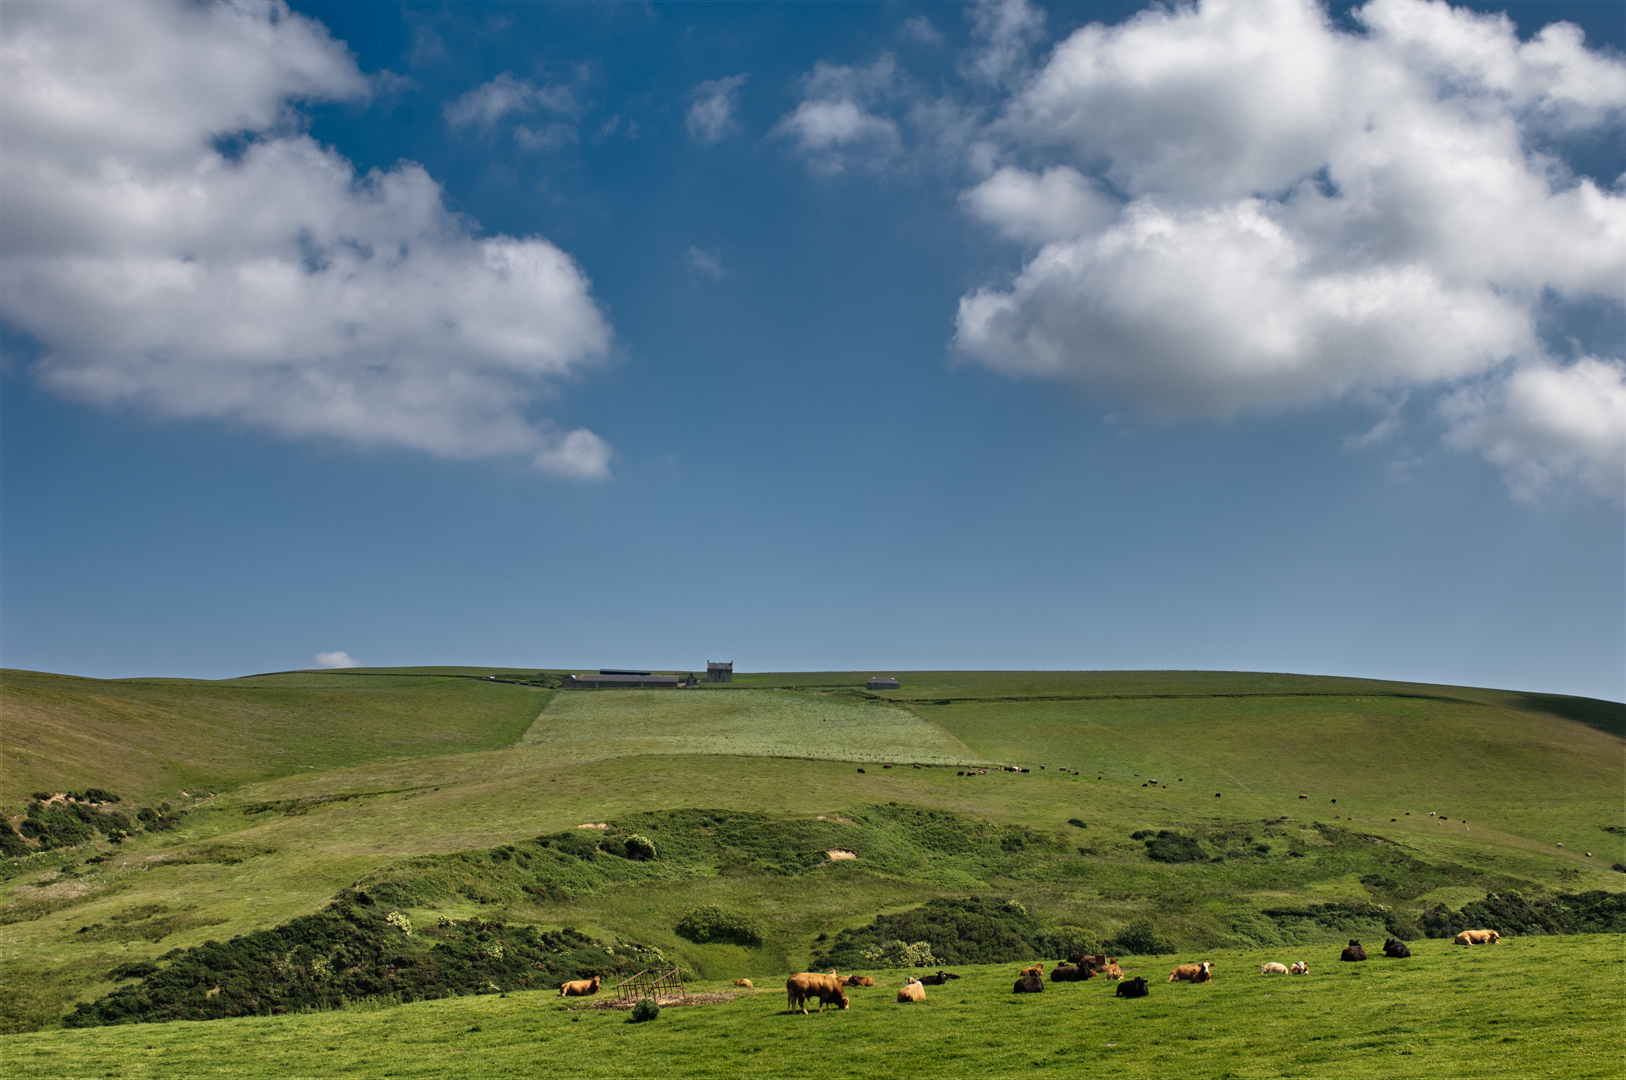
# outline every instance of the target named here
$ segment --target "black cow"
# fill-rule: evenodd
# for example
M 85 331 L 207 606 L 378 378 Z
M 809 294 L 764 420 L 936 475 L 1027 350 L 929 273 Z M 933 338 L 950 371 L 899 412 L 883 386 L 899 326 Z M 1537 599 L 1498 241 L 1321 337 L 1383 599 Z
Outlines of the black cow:
M 1122 998 L 1138 998 L 1148 996 L 1148 987 L 1147 980 L 1141 976 L 1133 979 L 1127 979 L 1119 982 L 1114 996 Z
M 1404 943 L 1391 939 L 1386 939 L 1383 948 L 1384 955 L 1389 958 L 1408 958 L 1412 955 L 1409 949 Z
M 936 974 L 926 976 L 918 980 L 924 985 L 938 986 L 945 985 L 947 981 L 961 978 L 957 974 L 945 972 L 940 970 Z
M 1352 939 L 1342 952 L 1340 957 L 1340 961 L 1367 961 L 1367 956 L 1360 942 Z
M 1044 988 L 1044 981 L 1042 975 L 1032 974 L 1024 974 L 1014 983 L 1013 993 L 1041 993 Z
M 1093 975 L 1093 969 L 1088 969 L 1066 964 L 1058 964 L 1050 973 L 1050 982 L 1063 982 L 1082 981 L 1087 978 L 1086 969 Z

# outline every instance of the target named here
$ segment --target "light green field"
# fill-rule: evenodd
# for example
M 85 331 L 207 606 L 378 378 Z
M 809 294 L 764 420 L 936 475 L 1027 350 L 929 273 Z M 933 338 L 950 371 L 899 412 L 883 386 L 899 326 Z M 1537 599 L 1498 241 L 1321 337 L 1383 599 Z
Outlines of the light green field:
M 1012 895 L 1048 920 L 1111 934 L 1143 914 L 1184 948 L 1241 956 L 1237 911 L 1280 901 L 1377 901 L 1410 913 L 1512 887 L 1527 894 L 1625 888 L 1626 830 L 1626 772 L 1616 704 L 1491 691 L 1285 676 L 1214 673 L 919 673 L 894 694 L 864 694 L 861 674 L 741 676 L 735 685 L 676 691 L 543 691 L 467 677 L 496 671 L 294 673 L 230 681 L 92 680 L 14 672 L 0 676 L 7 813 L 20 811 L 19 792 L 103 786 L 135 798 L 171 798 L 200 784 L 224 792 L 172 833 L 141 837 L 111 851 L 116 862 L 84 866 L 89 850 L 39 855 L 7 867 L 0 889 L 0 1031 L 49 1026 L 72 1004 L 108 992 L 112 966 L 278 924 L 320 908 L 337 890 L 418 856 L 490 847 L 628 814 L 694 807 L 848 816 L 893 802 L 1030 828 L 1074 847 L 1009 866 L 884 873 L 861 857 L 814 880 L 729 870 L 653 887 L 615 884 L 559 903 L 482 904 L 456 896 L 412 912 L 562 925 L 658 945 L 695 972 L 773 977 L 806 964 L 815 938 L 940 895 Z M 57 1047 L 75 1061 L 103 1060 L 86 1047 L 163 1047 L 152 1059 L 181 1076 L 229 1039 L 266 1040 L 263 1060 L 225 1063 L 302 1073 L 436 1070 L 473 1025 L 513 1025 L 506 1044 L 467 1073 L 519 1071 L 538 1024 L 613 1076 L 618 1039 L 665 1039 L 691 1022 L 699 1045 L 663 1046 L 663 1058 L 743 1064 L 722 1049 L 743 1041 L 782 1061 L 820 1027 L 773 1028 L 775 1002 L 671 1011 L 652 1026 L 553 1017 L 542 998 L 514 996 L 333 1016 L 237 1021 L 130 1029 L 7 1037 L 0 1068 L 36 1068 L 35 1047 Z M 1387 848 L 1438 871 L 1427 893 L 1391 896 L 1363 883 L 1368 858 L 1289 860 L 1281 847 L 1265 858 L 1181 865 L 1154 864 L 1127 834 L 1138 828 L 1237 827 L 1285 818 L 1294 830 L 1317 822 L 1389 839 Z M 1449 1007 L 1429 1005 L 1407 1022 L 1429 1067 L 1365 1075 L 1488 1075 L 1495 1048 L 1445 1030 Z M 1213 1046 L 1281 1045 L 1356 1054 L 1379 1027 L 1353 1025 L 1325 1038 L 1309 1013 L 1257 1018 Z M 770 939 L 756 949 L 686 943 L 672 931 L 679 914 L 704 902 L 758 913 Z M 354 1057 L 320 1058 L 325 1033 L 377 1029 L 397 1038 L 441 1015 L 463 1025 L 395 1058 L 380 1043 Z M 920 1064 L 908 1041 L 935 1037 L 889 1007 L 857 1041 L 887 1069 Z M 1542 950 L 1581 949 L 1562 979 L 1581 1000 L 1621 1000 L 1619 973 L 1574 939 L 1541 939 Z M 76 930 L 162 905 L 162 939 L 91 940 Z M 1127 1061 L 1160 1075 L 1176 1045 L 1148 1021 Z M 876 762 L 1016 761 L 1034 772 L 963 777 L 964 766 L 880 769 Z M 1317 1075 L 1315 1059 L 1279 1059 L 1224 1066 L 1239 1075 Z M 1054 1033 L 1086 1021 L 1048 993 L 1035 1015 L 1057 1008 Z M 1580 1076 L 1593 1066 L 1580 1041 L 1558 1061 Z M 1532 1011 L 1546 1017 L 1547 984 L 1523 982 Z M 1002 975 L 988 990 L 988 1008 L 1010 1010 Z M 1207 1060 L 1207 1045 L 1191 1045 L 1181 1068 Z M 790 1044 L 756 1039 L 757 1030 L 784 1030 Z M 1591 945 L 1620 960 L 1613 937 Z
M 761 989 L 727 1003 L 665 1009 L 655 1021 L 631 1025 L 623 1012 L 580 1008 L 544 993 L 516 993 L 298 1016 L 44 1032 L 6 1038 L 0 1077 L 534 1076 L 543 1071 L 586 1077 L 803 1077 L 815 1062 L 817 1075 L 866 1079 L 921 1075 L 1073 1077 L 1105 1070 L 1147 1076 L 1268 1078 L 1619 1077 L 1626 1043 L 1620 1008 L 1626 1000 L 1626 939 L 1614 935 L 1514 940 L 1471 950 L 1440 942 L 1419 943 L 1411 960 L 1340 964 L 1332 947 L 1300 955 L 1276 951 L 1216 952 L 1165 958 L 1123 958 L 1127 974 L 1149 977 L 1149 998 L 1117 1000 L 1106 980 L 1047 986 L 1042 995 L 1012 995 L 1013 966 L 961 968 L 962 980 L 928 991 L 924 1004 L 893 1004 L 900 972 L 879 972 L 876 988 L 852 990 L 850 1011 L 787 1014 L 780 973 L 747 970 Z M 1216 980 L 1203 986 L 1163 982 L 1174 962 L 1213 959 Z M 1309 977 L 1260 977 L 1258 964 L 1303 958 L 1312 965 Z M 714 982 L 691 990 L 733 990 Z
M 954 765 L 988 764 L 940 727 L 908 711 L 890 705 L 780 690 L 743 690 L 707 693 L 640 690 L 602 690 L 559 692 L 518 742 L 520 746 L 545 749 L 551 761 L 584 761 L 623 756 L 703 754 Z

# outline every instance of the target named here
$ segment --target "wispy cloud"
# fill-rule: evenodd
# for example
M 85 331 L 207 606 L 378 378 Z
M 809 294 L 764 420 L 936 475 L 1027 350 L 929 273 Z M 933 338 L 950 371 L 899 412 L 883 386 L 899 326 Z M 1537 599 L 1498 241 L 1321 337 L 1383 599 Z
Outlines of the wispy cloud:
M 319 652 L 315 657 L 317 667 L 330 669 L 358 667 L 362 665 L 345 651 L 334 651 L 330 652 Z
M 716 143 L 737 127 L 734 115 L 737 104 L 737 93 L 750 77 L 743 73 L 725 78 L 703 82 L 696 87 L 693 93 L 695 98 L 686 115 L 687 130 L 700 143 Z
M 716 249 L 706 250 L 691 245 L 684 253 L 684 260 L 691 268 L 704 275 L 718 280 L 726 276 L 728 272 L 722 262 L 720 251 Z

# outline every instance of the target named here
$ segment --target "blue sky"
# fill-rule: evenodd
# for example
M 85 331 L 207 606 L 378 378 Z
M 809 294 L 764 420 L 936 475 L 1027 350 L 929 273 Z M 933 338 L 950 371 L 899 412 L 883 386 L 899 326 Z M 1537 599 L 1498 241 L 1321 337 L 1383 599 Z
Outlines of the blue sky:
M 4 342 L 3 663 L 87 675 L 224 676 L 329 663 L 698 668 L 728 658 L 740 669 L 1213 668 L 1349 674 L 1626 698 L 1626 417 L 1622 5 L 1512 4 L 1509 19 L 1406 0 L 1324 9 L 1283 1 L 1144 11 L 1134 4 L 6 6 L 0 290 Z

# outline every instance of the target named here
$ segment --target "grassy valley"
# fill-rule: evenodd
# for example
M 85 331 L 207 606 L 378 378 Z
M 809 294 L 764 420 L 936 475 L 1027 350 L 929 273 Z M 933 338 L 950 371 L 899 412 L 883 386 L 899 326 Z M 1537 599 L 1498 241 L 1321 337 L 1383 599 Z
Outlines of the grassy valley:
M 876 943 L 876 923 L 974 897 L 1023 909 L 1034 949 L 1068 940 L 1127 945 L 1130 928 L 1148 924 L 1173 960 L 1222 956 L 1229 981 L 1161 993 L 1142 1003 L 1110 1002 L 1098 984 L 1030 1006 L 1039 1032 L 1080 1024 L 1148 1068 L 1196 1048 L 1147 1041 L 1175 992 L 1243 995 L 1242 958 L 1333 960 L 1344 937 L 1401 932 L 1458 975 L 1503 962 L 1422 937 L 1427 914 L 1508 893 L 1532 899 L 1626 889 L 1626 761 L 1619 704 L 1487 690 L 1250 673 L 899 673 L 899 691 L 865 692 L 862 673 L 752 675 L 687 691 L 546 691 L 532 671 L 428 669 L 280 674 L 217 682 L 81 679 L 15 671 L 4 675 L 5 813 L 20 822 L 32 794 L 103 787 L 133 804 L 170 804 L 176 826 L 5 860 L 0 907 L 7 1073 L 39 1076 L 47 1046 L 90 1060 L 133 1039 L 164 1052 L 130 1059 L 179 1075 L 227 1028 L 287 1049 L 236 1067 L 243 1076 L 367 1069 L 412 1014 L 433 1028 L 452 1016 L 493 1036 L 436 1045 L 435 1054 L 479 1048 L 480 1072 L 518 1068 L 525 1037 L 593 1050 L 642 1039 L 662 1055 L 730 1044 L 824 1038 L 832 1017 L 758 1038 L 761 1019 L 783 1008 L 774 996 L 666 1012 L 655 1025 L 549 1008 L 528 981 L 497 976 L 489 997 L 254 1019 L 61 1031 L 62 1016 L 131 983 L 127 972 L 182 963 L 170 953 L 288 926 L 355 890 L 416 926 L 503 924 L 534 934 L 575 933 L 594 947 L 656 949 L 704 986 L 748 976 L 769 987 L 840 948 L 848 961 Z M 1328 1008 L 1359 1019 L 1332 1041 L 1346 1050 L 1410 992 L 1419 963 L 1389 983 L 1282 982 L 1267 992 L 1303 996 L 1302 1015 L 1253 1013 L 1207 1049 L 1255 1046 Z M 1580 1000 L 1620 1000 L 1624 936 L 1541 938 L 1541 949 L 1570 948 L 1589 975 Z M 1006 966 L 983 971 L 963 1006 L 1001 1047 L 998 1011 L 1011 1009 Z M 1422 1037 L 1434 1021 L 1418 1014 L 1405 1038 L 1378 1042 L 1471 1070 L 1480 1057 L 1466 1042 Z M 758 925 L 754 940 L 696 940 L 677 931 L 686 914 L 712 906 Z M 343 1030 L 372 1048 L 328 1061 L 279 1041 Z M 880 991 L 868 991 L 843 1039 L 879 1039 Z M 1049 1034 L 1015 1051 L 1063 1067 Z M 1122 1016 L 1149 1018 L 1137 1035 L 1107 1038 Z M 631 836 L 649 839 L 655 858 L 627 857 Z M 960 1009 L 935 992 L 928 1010 Z M 995 1051 L 964 1044 L 962 1061 Z

